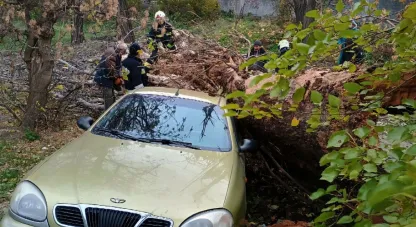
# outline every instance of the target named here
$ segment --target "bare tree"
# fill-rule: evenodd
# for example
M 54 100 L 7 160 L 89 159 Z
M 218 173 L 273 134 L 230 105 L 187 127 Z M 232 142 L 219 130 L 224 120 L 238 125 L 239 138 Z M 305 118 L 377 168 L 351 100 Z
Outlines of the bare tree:
M 294 12 L 295 12 L 296 22 L 301 22 L 304 28 L 308 27 L 309 25 L 313 20 L 313 18 L 306 17 L 305 15 L 307 12 L 316 8 L 316 0 L 293 0 Z
M 129 31 L 133 31 L 133 26 L 131 20 L 131 14 L 128 8 L 127 0 L 118 0 L 119 4 L 118 10 L 117 21 L 117 39 L 121 40 L 123 37 L 125 42 L 130 43 L 135 41 L 134 33 Z
M 58 42 L 56 50 L 52 45 L 52 40 L 55 35 L 54 26 L 58 20 L 68 16 L 68 9 L 76 7 L 75 0 L 68 0 L 64 1 L 58 0 L 11 0 L 5 2 L 4 6 L 10 10 L 18 11 L 18 13 L 23 13 L 26 24 L 26 30 L 24 33 L 26 36 L 26 42 L 24 46 L 23 59 L 26 65 L 28 71 L 29 93 L 27 99 L 27 103 L 24 116 L 22 120 L 22 127 L 27 128 L 34 129 L 37 121 L 42 112 L 46 111 L 46 107 L 48 99 L 48 88 L 51 83 L 56 54 L 60 52 L 63 44 Z M 118 3 L 105 7 L 106 19 L 115 15 L 114 10 Z M 95 7 L 93 2 L 91 8 Z M 83 6 L 88 8 L 87 4 Z M 9 18 L 10 22 L 13 18 Z M 107 1 L 112 3 L 112 0 Z
M 84 19 L 84 15 L 81 11 L 80 8 L 82 1 L 83 0 L 75 0 L 74 12 L 73 19 L 73 27 L 71 35 L 71 40 L 72 44 L 79 44 L 83 42 L 85 38 L 84 36 L 83 29 Z

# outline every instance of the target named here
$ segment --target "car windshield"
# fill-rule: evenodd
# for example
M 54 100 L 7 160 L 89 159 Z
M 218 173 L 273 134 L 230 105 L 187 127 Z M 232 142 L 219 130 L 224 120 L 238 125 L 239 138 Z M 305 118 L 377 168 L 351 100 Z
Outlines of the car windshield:
M 164 144 L 177 145 L 184 145 L 198 149 L 217 151 L 231 151 L 231 145 L 230 134 L 226 119 L 223 115 L 224 111 L 217 105 L 210 103 L 184 98 L 159 95 L 141 94 L 132 94 L 125 97 L 108 112 L 96 125 L 92 130 L 93 134 L 112 137 L 135 140 L 143 142 L 156 142 L 169 141 Z

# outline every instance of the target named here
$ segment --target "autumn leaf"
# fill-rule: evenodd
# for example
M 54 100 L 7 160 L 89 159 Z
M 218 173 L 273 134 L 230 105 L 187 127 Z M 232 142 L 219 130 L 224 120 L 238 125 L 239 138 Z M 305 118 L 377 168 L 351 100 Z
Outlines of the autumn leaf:
M 295 117 L 292 119 L 291 126 L 295 127 L 299 125 L 300 121 Z

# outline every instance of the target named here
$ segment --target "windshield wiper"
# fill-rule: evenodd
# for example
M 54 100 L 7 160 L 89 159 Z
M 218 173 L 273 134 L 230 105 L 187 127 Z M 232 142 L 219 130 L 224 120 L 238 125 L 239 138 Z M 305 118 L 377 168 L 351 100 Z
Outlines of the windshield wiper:
M 142 138 L 138 138 L 124 133 L 120 131 L 112 129 L 108 129 L 96 127 L 96 128 L 92 129 L 95 130 L 102 132 L 108 133 L 112 135 L 114 135 L 120 138 L 121 139 L 126 139 L 141 142 L 148 143 L 152 142 L 148 139 Z
M 156 139 L 140 138 L 129 135 L 117 130 L 112 129 L 108 129 L 97 127 L 92 130 L 94 130 L 111 134 L 112 135 L 119 137 L 121 139 L 126 139 L 140 142 L 149 143 L 155 142 L 157 143 L 161 143 L 167 145 L 177 145 L 197 150 L 201 150 L 201 148 L 195 146 L 191 143 L 179 141 L 164 139 Z
M 152 142 L 156 142 L 161 143 L 167 145 L 177 145 L 193 149 L 197 150 L 201 150 L 202 149 L 198 147 L 193 145 L 193 144 L 188 142 L 178 141 L 166 139 L 148 139 Z

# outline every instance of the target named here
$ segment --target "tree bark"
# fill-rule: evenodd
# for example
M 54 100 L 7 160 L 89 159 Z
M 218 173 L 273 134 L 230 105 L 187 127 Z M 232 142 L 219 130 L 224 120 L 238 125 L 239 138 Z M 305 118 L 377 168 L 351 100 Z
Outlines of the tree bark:
M 294 9 L 297 23 L 301 22 L 303 26 L 303 28 L 307 28 L 309 25 L 313 20 L 313 18 L 309 18 L 305 16 L 308 11 L 315 9 L 316 5 L 316 0 L 293 0 Z
M 27 99 L 27 104 L 22 126 L 25 128 L 35 129 L 37 121 L 41 112 L 45 111 L 45 107 L 47 103 L 48 93 L 48 87 L 52 80 L 52 73 L 54 65 L 54 57 L 51 45 L 54 34 L 53 26 L 56 21 L 56 15 L 52 14 L 43 20 L 38 22 L 40 32 L 35 29 L 31 28 L 28 23 L 27 44 L 24 53 L 24 60 L 27 66 L 29 72 L 28 76 L 29 84 L 29 95 Z
M 74 27 L 71 36 L 71 40 L 72 44 L 79 44 L 83 42 L 84 42 L 85 38 L 84 37 L 83 28 L 84 16 L 82 12 L 80 10 L 80 6 L 81 2 L 82 1 L 78 0 L 76 2 L 76 7 L 74 7 L 74 11 L 73 22 Z
M 133 30 L 133 27 L 131 22 L 130 19 L 131 16 L 129 11 L 128 10 L 127 0 L 119 0 L 118 14 L 117 17 L 117 39 L 120 40 L 124 39 L 124 42 L 131 43 L 135 41 L 134 32 L 128 33 Z

